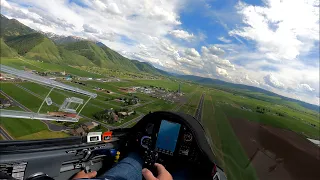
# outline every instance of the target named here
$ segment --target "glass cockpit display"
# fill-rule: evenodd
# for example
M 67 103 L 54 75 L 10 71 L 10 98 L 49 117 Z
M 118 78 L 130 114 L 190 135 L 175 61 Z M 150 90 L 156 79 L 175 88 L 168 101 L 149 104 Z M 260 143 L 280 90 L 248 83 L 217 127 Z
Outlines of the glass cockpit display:
M 175 150 L 178 139 L 180 129 L 181 125 L 177 123 L 170 122 L 162 119 L 156 143 L 156 149 L 161 152 L 171 155 L 173 155 L 173 153 Z

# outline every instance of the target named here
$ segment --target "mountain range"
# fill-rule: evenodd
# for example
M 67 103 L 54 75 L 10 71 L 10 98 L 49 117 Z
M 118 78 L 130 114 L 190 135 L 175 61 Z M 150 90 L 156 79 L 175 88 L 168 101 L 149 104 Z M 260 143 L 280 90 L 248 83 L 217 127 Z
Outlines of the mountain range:
M 22 56 L 29 59 L 38 60 L 51 63 L 60 64 L 79 66 L 95 66 L 103 68 L 119 69 L 131 72 L 135 72 L 174 77 L 198 83 L 212 86 L 228 91 L 243 93 L 243 90 L 248 90 L 254 92 L 259 92 L 270 96 L 274 96 L 284 100 L 297 103 L 309 109 L 319 111 L 319 106 L 314 105 L 279 95 L 269 91 L 256 87 L 239 84 L 235 84 L 215 79 L 205 78 L 197 76 L 187 75 L 181 75 L 167 72 L 159 69 L 146 62 L 142 62 L 126 58 L 115 51 L 111 49 L 101 42 L 92 41 L 74 36 L 64 36 L 36 31 L 14 19 L 9 19 L 1 14 L 0 39 L 0 57 L 13 57 Z M 256 96 L 253 98 L 261 98 Z
M 199 84 L 208 85 L 221 90 L 246 96 L 264 101 L 267 101 L 276 104 L 281 104 L 286 105 L 288 101 L 289 102 L 293 102 L 298 104 L 305 108 L 319 112 L 319 106 L 312 104 L 307 103 L 299 100 L 286 97 L 261 88 L 240 84 L 231 83 L 216 79 L 206 78 L 197 76 L 189 75 L 179 75 L 175 74 L 174 76 L 180 79 L 191 81 Z M 264 95 L 271 96 L 273 97 L 271 98 L 265 97 Z M 256 92 L 260 93 L 264 94 L 262 95 L 256 94 Z
M 100 42 L 96 42 L 73 36 L 62 36 L 51 33 L 45 33 L 36 31 L 28 27 L 14 19 L 9 19 L 1 14 L 1 30 L 0 34 L 1 40 L 1 50 L 0 57 L 9 57 L 22 56 L 29 59 L 38 60 L 51 63 L 81 66 L 95 66 L 103 68 L 118 69 L 133 72 L 147 73 L 157 75 L 168 75 L 165 71 L 158 69 L 147 63 L 129 59 L 121 55 Z

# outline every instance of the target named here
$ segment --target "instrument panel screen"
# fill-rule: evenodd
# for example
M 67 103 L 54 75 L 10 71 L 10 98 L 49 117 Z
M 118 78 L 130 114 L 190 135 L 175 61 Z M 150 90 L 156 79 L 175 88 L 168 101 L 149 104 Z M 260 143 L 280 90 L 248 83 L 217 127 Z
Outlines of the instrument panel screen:
M 92 136 L 91 138 L 90 136 L 90 141 L 98 141 L 99 137 L 97 136 Z
M 172 155 L 175 150 L 178 138 L 181 125 L 177 123 L 170 122 L 166 120 L 162 120 L 161 123 L 156 143 L 156 148 L 161 151 L 165 151 L 167 153 Z

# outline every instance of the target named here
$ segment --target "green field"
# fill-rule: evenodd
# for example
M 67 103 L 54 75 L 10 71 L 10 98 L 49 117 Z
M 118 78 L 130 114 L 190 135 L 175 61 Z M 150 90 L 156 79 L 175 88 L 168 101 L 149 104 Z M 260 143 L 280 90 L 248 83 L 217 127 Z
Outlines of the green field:
M 196 110 L 198 106 L 200 99 L 201 96 L 203 92 L 199 91 L 197 91 L 193 93 L 189 98 L 188 102 L 182 106 L 179 110 L 181 112 L 187 113 L 188 114 L 195 115 Z
M 2 90 L 7 94 L 25 106 L 32 111 L 37 112 L 37 111 L 40 106 L 42 102 L 42 100 L 41 100 L 19 88 L 13 84 L 11 83 L 0 83 L 1 89 Z M 56 110 L 56 108 L 52 106 L 44 106 L 41 112 L 44 112 Z
M 45 72 L 49 71 L 56 72 L 60 72 L 64 71 L 71 74 L 82 77 L 86 77 L 99 78 L 105 77 L 105 76 L 80 70 L 76 68 L 66 65 L 53 64 L 49 63 L 36 61 L 23 58 L 17 59 L 19 58 L 6 58 L 2 57 L 1 60 L 1 64 L 9 66 L 14 68 L 23 70 L 25 68 L 23 67 L 41 72 Z
M 158 99 L 156 100 L 152 103 L 148 104 L 149 105 L 139 107 L 135 109 L 136 111 L 141 112 L 145 114 L 149 113 L 150 111 L 153 112 L 162 110 L 166 110 L 169 111 L 173 109 L 176 105 L 176 104 L 168 102 L 163 100 Z
M 230 118 L 239 118 L 257 122 L 275 127 L 294 131 L 306 137 L 315 139 L 319 139 L 319 126 L 314 127 L 304 122 L 311 122 L 318 125 L 319 121 L 317 118 L 309 114 L 299 113 L 285 106 L 272 104 L 272 103 L 259 100 L 244 96 L 240 96 L 219 90 L 211 89 L 206 94 L 203 109 L 203 116 L 202 120 L 207 133 L 210 135 L 212 143 L 212 148 L 217 158 L 218 164 L 223 167 L 229 179 L 258 179 L 254 169 L 250 164 L 248 167 L 248 158 L 236 136 L 228 120 Z M 257 106 L 271 110 L 263 114 L 255 112 Z M 278 116 L 275 112 L 282 112 L 285 116 Z M 252 111 L 242 109 L 242 107 L 249 109 L 249 107 Z M 303 121 L 292 117 L 298 117 L 303 119 Z
M 37 132 L 23 136 L 17 138 L 18 140 L 22 140 L 39 139 L 46 139 L 57 138 L 61 138 L 68 137 L 69 135 L 63 132 L 52 132 L 48 130 L 43 130 L 38 132 Z
M 3 126 L 8 132 L 12 137 L 17 138 L 31 134 L 35 133 L 40 131 L 47 130 L 47 126 L 42 122 L 38 120 L 26 120 L 22 119 L 6 118 L 1 118 L 1 126 Z

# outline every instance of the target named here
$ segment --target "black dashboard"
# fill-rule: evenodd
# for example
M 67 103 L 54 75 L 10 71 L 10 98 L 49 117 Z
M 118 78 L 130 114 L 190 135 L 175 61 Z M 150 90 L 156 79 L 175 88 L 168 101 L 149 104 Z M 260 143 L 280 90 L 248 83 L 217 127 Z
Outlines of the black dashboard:
M 113 130 L 113 134 L 112 141 L 106 142 L 95 142 L 88 143 L 85 137 L 75 137 L 56 139 L 25 141 L 14 141 L 0 142 L 0 171 L 17 179 L 25 179 L 32 176 L 37 173 L 42 172 L 55 179 L 69 179 L 76 173 L 85 168 L 98 171 L 98 175 L 103 173 L 113 166 L 116 151 L 122 154 L 119 160 L 125 157 L 129 153 L 134 151 L 138 152 L 143 156 L 148 149 L 157 152 L 157 162 L 163 164 L 170 172 L 174 172 L 180 169 L 190 169 L 198 179 L 208 179 L 198 176 L 208 177 L 212 179 L 212 170 L 215 165 L 215 158 L 207 141 L 202 125 L 190 115 L 167 112 L 156 112 L 148 114 L 144 117 L 133 127 L 129 129 L 117 129 Z
M 136 143 L 140 144 L 140 148 L 144 150 L 153 150 L 157 152 L 159 156 L 157 160 L 161 163 L 166 163 L 167 161 L 180 159 L 182 161 L 197 162 L 199 154 L 198 146 L 193 137 L 192 131 L 185 125 L 175 122 L 169 120 L 163 119 L 162 120 L 154 121 L 147 123 L 143 128 L 142 126 L 142 131 L 138 131 L 136 134 Z
M 133 149 L 138 148 L 143 153 L 147 150 L 149 150 L 157 152 L 158 157 L 156 162 L 163 164 L 170 172 L 176 171 L 180 168 L 188 168 L 195 173 L 198 178 L 200 174 L 209 177 L 215 162 L 215 158 L 209 145 L 202 124 L 190 115 L 180 113 L 162 112 L 155 112 L 147 115 L 132 128 L 130 135 L 132 138 L 129 144 L 133 143 Z

